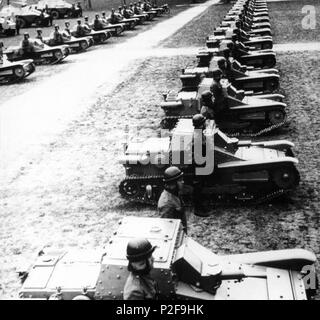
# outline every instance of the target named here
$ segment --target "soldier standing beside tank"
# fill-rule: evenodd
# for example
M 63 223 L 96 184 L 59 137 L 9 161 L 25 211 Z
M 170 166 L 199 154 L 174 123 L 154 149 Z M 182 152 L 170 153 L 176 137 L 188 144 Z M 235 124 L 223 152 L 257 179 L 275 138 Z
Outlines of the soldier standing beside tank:
M 193 192 L 194 214 L 198 216 L 204 217 L 210 215 L 206 211 L 203 205 L 203 198 L 202 194 L 203 186 L 203 176 L 197 175 L 196 167 L 204 167 L 205 163 L 201 164 L 196 162 L 203 158 L 206 159 L 206 139 L 203 133 L 205 129 L 206 123 L 206 118 L 201 114 L 197 114 L 193 116 L 192 122 L 194 127 L 193 144 L 193 161 L 194 165 Z M 201 152 L 201 155 L 197 155 L 196 152 Z
M 171 166 L 165 170 L 164 175 L 164 189 L 158 201 L 158 210 L 162 218 L 181 219 L 184 230 L 187 234 L 187 217 L 183 206 L 182 201 L 179 195 L 183 187 L 183 174 L 180 169 L 174 166 Z
M 83 10 L 80 2 L 77 2 L 77 8 L 79 11 L 79 12 L 78 16 L 81 17 L 83 16 Z
M 146 239 L 141 238 L 137 238 L 129 241 L 127 247 L 126 256 L 129 262 L 128 265 L 128 271 L 130 272 L 125 284 L 123 292 L 123 300 L 153 300 L 157 298 L 158 291 L 158 287 L 156 281 L 150 277 L 150 273 L 153 268 L 154 259 L 152 255 L 156 247 L 151 245 L 151 243 Z
M 19 18 L 18 19 L 16 15 L 15 17 L 16 32 L 17 35 L 20 35 L 21 22 Z
M 4 61 L 3 56 L 3 46 L 4 48 L 3 42 L 0 42 L 0 65 L 2 65 Z

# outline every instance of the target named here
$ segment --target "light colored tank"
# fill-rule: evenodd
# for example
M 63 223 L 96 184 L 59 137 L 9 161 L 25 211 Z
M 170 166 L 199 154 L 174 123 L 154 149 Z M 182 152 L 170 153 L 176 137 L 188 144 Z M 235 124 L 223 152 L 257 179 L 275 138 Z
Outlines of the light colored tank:
M 312 252 L 301 249 L 293 249 L 261 252 L 222 256 L 213 253 L 186 235 L 182 229 L 181 220 L 154 218 L 126 217 L 119 222 L 118 229 L 104 250 L 80 251 L 49 251 L 38 256 L 37 261 L 33 264 L 20 292 L 20 298 L 27 299 L 51 299 L 66 300 L 75 299 L 114 300 L 123 299 L 123 289 L 128 275 L 126 253 L 126 247 L 129 240 L 139 237 L 146 238 L 154 245 L 158 247 L 154 252 L 155 261 L 151 276 L 157 281 L 161 299 L 172 300 L 181 299 L 222 300 L 306 300 L 311 289 L 308 282 L 304 282 L 302 271 L 313 271 L 316 258 Z

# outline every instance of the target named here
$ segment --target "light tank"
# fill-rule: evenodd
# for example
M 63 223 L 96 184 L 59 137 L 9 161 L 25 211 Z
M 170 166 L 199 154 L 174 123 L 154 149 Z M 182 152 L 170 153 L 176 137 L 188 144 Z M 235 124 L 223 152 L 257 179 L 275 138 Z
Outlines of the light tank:
M 26 54 L 20 46 L 14 46 L 7 48 L 4 52 L 10 62 L 19 61 L 27 59 L 33 59 L 35 64 L 55 64 L 60 62 L 66 58 L 69 54 L 69 49 L 67 45 L 63 45 L 52 47 L 45 44 L 38 39 L 29 39 L 29 41 L 33 43 L 34 51 Z
M 118 161 L 124 166 L 126 175 L 119 185 L 120 194 L 129 201 L 156 204 L 163 189 L 163 175 L 166 168 L 172 165 L 178 166 L 184 173 L 185 188 L 184 201 L 190 202 L 193 186 L 196 180 L 201 180 L 203 201 L 208 203 L 227 202 L 252 203 L 265 202 L 288 193 L 298 185 L 300 178 L 296 166 L 298 162 L 292 151 L 293 144 L 285 140 L 262 141 L 240 140 L 236 138 L 230 138 L 218 129 L 213 120 L 207 120 L 203 135 L 206 142 L 207 158 L 205 163 L 207 171 L 197 172 L 201 167 L 195 159 L 193 150 L 195 137 L 200 131 L 195 132 L 191 119 L 179 119 L 175 127 L 168 136 L 151 138 L 139 141 L 134 141 L 127 143 L 124 154 Z
M 15 83 L 20 81 L 24 79 L 30 75 L 35 71 L 35 66 L 33 60 L 24 60 L 17 62 L 12 62 L 8 61 L 5 59 L 2 64 L 0 62 L 0 84 L 6 84 Z
M 223 109 L 215 120 L 218 127 L 225 133 L 245 136 L 251 135 L 256 136 L 270 132 L 284 126 L 286 119 L 286 104 L 275 100 L 279 95 L 267 94 L 258 96 L 246 95 L 244 90 L 238 90 L 227 81 L 223 79 L 220 82 L 225 91 L 225 98 L 220 104 Z M 164 129 L 171 129 L 180 118 L 190 118 L 201 111 L 201 108 L 204 103 L 202 99 L 202 93 L 209 91 L 213 82 L 213 78 L 200 78 L 200 72 L 196 74 L 195 70 L 186 69 L 185 73 L 192 73 L 182 75 L 181 78 L 183 87 L 178 93 L 171 91 L 165 97 L 165 101 L 160 104 L 165 113 L 165 117 L 161 120 L 161 127 Z
M 184 233 L 180 220 L 171 219 L 134 217 L 125 217 L 120 222 L 117 230 L 104 249 L 90 250 L 50 250 L 40 253 L 36 261 L 31 267 L 28 273 L 21 272 L 26 278 L 19 294 L 20 299 L 85 300 L 122 300 L 124 286 L 129 273 L 127 269 L 126 248 L 128 242 L 134 238 L 146 238 L 157 247 L 153 254 L 155 259 L 154 268 L 151 272 L 152 278 L 157 281 L 159 292 L 159 298 L 164 300 L 305 300 L 311 297 L 315 290 L 307 279 L 306 272 L 315 277 L 314 268 L 316 257 L 312 252 L 301 249 L 290 249 L 228 255 L 218 255 L 203 246 Z

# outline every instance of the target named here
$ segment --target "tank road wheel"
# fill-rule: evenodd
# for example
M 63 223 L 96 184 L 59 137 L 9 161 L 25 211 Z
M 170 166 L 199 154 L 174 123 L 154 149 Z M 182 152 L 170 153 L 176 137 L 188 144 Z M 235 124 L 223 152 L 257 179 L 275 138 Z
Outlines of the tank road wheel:
M 25 75 L 25 71 L 23 67 L 19 66 L 17 67 L 15 67 L 14 71 L 14 75 L 19 79 L 23 79 Z
M 268 118 L 271 125 L 276 125 L 281 123 L 284 122 L 285 118 L 285 113 L 281 110 L 273 110 L 268 113 Z
M 105 33 L 101 33 L 99 37 L 99 42 L 102 43 L 103 43 L 108 39 Z
M 59 19 L 60 15 L 58 11 L 56 10 L 52 10 L 50 14 L 53 19 Z
M 62 59 L 63 55 L 61 50 L 57 50 L 55 51 L 54 52 L 54 56 L 56 60 L 56 61 L 60 61 Z
M 88 48 L 88 44 L 87 41 L 81 41 L 80 43 L 80 47 L 82 51 L 84 51 Z
M 299 175 L 297 171 L 292 167 L 287 166 L 285 167 L 279 168 L 273 171 L 272 178 L 278 188 L 286 190 L 291 188 L 298 184 L 299 180 Z
M 121 182 L 119 187 L 119 191 L 122 196 L 126 198 L 133 198 L 138 195 L 139 191 L 139 189 L 138 182 L 125 180 Z
M 278 89 L 279 85 L 279 82 L 275 79 L 273 80 L 271 80 L 267 81 L 266 86 L 265 84 L 265 89 L 271 93 L 277 89 Z

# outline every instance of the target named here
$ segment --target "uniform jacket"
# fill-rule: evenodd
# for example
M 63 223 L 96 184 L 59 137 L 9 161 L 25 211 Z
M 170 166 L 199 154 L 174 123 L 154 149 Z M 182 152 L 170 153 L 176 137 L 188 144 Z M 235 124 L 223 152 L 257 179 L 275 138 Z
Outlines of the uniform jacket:
M 162 218 L 181 219 L 184 228 L 187 229 L 187 219 L 186 214 L 182 205 L 181 199 L 177 196 L 170 192 L 166 190 L 164 190 L 161 195 L 158 202 L 158 210 Z
M 130 272 L 125 285 L 124 290 L 123 296 L 124 300 L 153 300 L 157 298 L 157 285 L 156 281 L 152 279 L 149 275 L 137 275 L 132 272 Z

